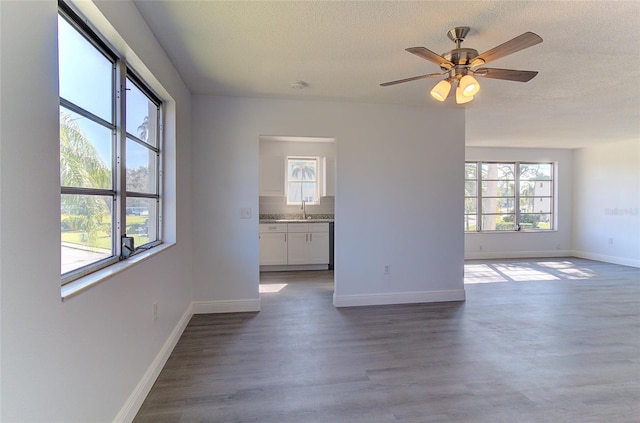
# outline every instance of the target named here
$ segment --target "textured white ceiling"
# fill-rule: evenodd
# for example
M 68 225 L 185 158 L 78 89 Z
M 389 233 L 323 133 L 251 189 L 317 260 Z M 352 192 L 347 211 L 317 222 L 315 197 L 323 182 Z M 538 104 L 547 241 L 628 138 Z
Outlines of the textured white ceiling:
M 136 5 L 193 94 L 314 99 L 413 105 L 426 108 L 466 107 L 466 145 L 574 148 L 596 143 L 640 138 L 640 1 L 351 1 L 159 1 L 135 0 Z M 471 31 L 462 46 L 483 52 L 529 30 L 543 37 L 543 43 L 489 63 L 488 67 L 539 71 L 539 75 L 528 83 L 480 79 L 481 89 L 473 102 L 458 107 L 451 98 L 444 104 L 432 100 L 428 93 L 437 80 L 427 79 L 386 87 L 378 86 L 383 82 L 439 71 L 436 65 L 404 51 L 406 47 L 424 46 L 437 53 L 443 53 L 455 47 L 445 34 L 455 26 L 471 26 Z M 291 89 L 291 82 L 304 80 L 309 86 L 301 90 Z

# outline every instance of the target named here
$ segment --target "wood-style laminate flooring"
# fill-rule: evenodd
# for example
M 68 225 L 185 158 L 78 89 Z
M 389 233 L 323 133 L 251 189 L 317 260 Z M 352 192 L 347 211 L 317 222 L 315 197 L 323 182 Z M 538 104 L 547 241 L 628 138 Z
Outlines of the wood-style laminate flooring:
M 193 422 L 289 422 L 302 423 L 325 422 L 489 422 L 525 422 L 636 423 L 640 421 L 640 269 L 573 258 L 487 261 L 468 261 L 465 267 L 467 301 L 459 303 L 399 305 L 334 309 L 332 304 L 333 272 L 264 273 L 260 278 L 263 298 L 261 313 L 194 315 L 137 416 L 134 423 Z

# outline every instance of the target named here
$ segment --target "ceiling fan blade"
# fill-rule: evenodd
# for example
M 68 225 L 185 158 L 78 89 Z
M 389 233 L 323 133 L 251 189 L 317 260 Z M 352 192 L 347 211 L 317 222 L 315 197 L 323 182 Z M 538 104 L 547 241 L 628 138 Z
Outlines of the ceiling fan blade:
M 380 84 L 382 86 L 387 86 L 401 83 L 413 81 L 428 78 L 433 78 L 442 76 L 444 74 L 436 73 L 431 73 L 433 74 L 429 74 L 418 76 L 412 77 L 404 79 L 387 82 Z
M 507 69 L 487 68 L 480 68 L 473 72 L 474 76 L 478 76 L 486 78 L 498 79 L 514 81 L 521 82 L 527 82 L 535 77 L 539 73 L 536 71 L 527 71 Z
M 481 65 L 498 59 L 521 50 L 540 43 L 543 41 L 541 37 L 534 33 L 530 32 L 526 32 L 512 39 L 479 55 L 471 61 L 471 66 L 481 66 Z
M 420 57 L 430 61 L 443 68 L 450 69 L 454 67 L 454 63 L 435 53 L 429 50 L 424 47 L 412 47 L 405 50 Z

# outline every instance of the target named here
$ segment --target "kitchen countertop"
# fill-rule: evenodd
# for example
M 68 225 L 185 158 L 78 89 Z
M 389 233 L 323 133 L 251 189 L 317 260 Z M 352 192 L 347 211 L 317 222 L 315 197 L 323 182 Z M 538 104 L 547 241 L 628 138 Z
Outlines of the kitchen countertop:
M 334 222 L 334 219 L 318 218 L 311 218 L 309 219 L 259 219 L 259 223 L 271 224 L 276 223 L 327 223 Z

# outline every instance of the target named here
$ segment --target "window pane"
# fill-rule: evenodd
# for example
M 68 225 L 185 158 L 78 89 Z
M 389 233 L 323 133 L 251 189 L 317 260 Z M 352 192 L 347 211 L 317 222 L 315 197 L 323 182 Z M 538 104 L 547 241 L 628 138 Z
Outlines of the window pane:
M 512 214 L 508 215 L 482 215 L 482 231 L 511 231 L 515 230 L 515 226 L 514 222 L 515 218 L 515 215 Z
M 113 256 L 112 228 L 113 216 L 112 206 L 113 198 L 108 196 L 74 195 L 62 194 L 61 199 L 61 270 L 62 274 Z
M 519 209 L 521 213 L 551 213 L 551 199 L 548 197 L 533 197 L 529 198 L 520 198 L 520 202 Z
M 530 180 L 520 182 L 520 196 L 551 196 L 552 188 L 552 181 L 534 181 Z
M 112 62 L 108 59 L 62 17 L 58 16 L 59 91 L 61 97 L 77 105 L 109 122 L 113 122 L 112 113 L 112 90 L 114 66 Z
M 128 197 L 126 204 L 126 235 L 134 237 L 135 247 L 137 247 L 158 240 L 158 208 L 159 204 L 156 199 Z
M 477 182 L 475 181 L 465 181 L 465 196 L 476 196 L 477 194 Z
M 465 215 L 464 218 L 464 230 L 467 231 L 476 231 L 477 226 L 476 222 L 477 218 L 476 215 Z
M 477 198 L 475 197 L 467 197 L 469 198 L 465 198 L 465 214 L 475 214 L 477 210 Z
M 313 159 L 309 160 L 301 159 L 288 159 L 288 181 L 315 181 L 317 177 L 317 161 Z
M 520 180 L 550 180 L 551 178 L 552 165 L 549 163 L 544 163 L 540 164 L 536 163 L 534 164 L 520 164 Z
M 157 162 L 157 154 L 152 150 L 130 139 L 127 139 L 126 146 L 126 189 L 130 192 L 134 192 L 156 194 Z
M 112 131 L 69 110 L 60 107 L 60 180 L 62 186 L 90 188 L 112 188 Z
M 290 203 L 301 203 L 302 198 L 306 202 L 310 203 L 317 202 L 317 191 L 315 182 L 289 182 L 288 201 Z
M 514 185 L 514 181 L 490 181 L 482 180 L 482 196 L 515 196 Z
M 496 198 L 482 198 L 482 210 L 483 214 L 487 214 L 500 213 L 498 214 L 506 213 L 510 214 L 515 212 L 514 205 L 515 200 L 511 197 L 500 197 Z
M 477 179 L 477 164 L 475 163 L 465 163 L 465 179 Z
M 482 178 L 486 180 L 515 180 L 515 171 L 514 173 L 515 165 L 512 163 L 482 163 Z
M 535 229 L 540 230 L 551 230 L 551 214 L 524 214 L 524 213 L 520 215 L 520 230 L 531 230 Z
M 157 128 L 158 108 L 131 80 L 127 78 L 126 117 L 127 132 L 146 142 L 154 147 L 158 147 L 157 136 Z

